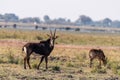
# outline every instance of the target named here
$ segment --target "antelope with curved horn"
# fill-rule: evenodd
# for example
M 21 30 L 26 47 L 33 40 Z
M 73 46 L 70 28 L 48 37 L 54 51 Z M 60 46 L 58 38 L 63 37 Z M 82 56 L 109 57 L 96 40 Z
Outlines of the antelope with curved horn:
M 33 52 L 42 56 L 40 61 L 37 67 L 38 70 L 40 65 L 43 61 L 43 59 L 45 59 L 46 65 L 46 69 L 48 69 L 47 62 L 48 64 L 48 57 L 54 48 L 55 39 L 59 36 L 54 35 L 57 34 L 56 33 L 56 29 L 55 28 L 54 34 L 53 36 L 52 32 L 50 29 L 50 34 L 48 39 L 44 41 L 40 41 L 39 43 L 28 43 L 23 46 L 22 51 L 23 51 L 27 54 L 26 55 L 24 58 L 24 69 L 26 69 L 26 61 L 28 65 L 31 70 L 30 61 L 29 63 L 30 59 L 30 56 Z

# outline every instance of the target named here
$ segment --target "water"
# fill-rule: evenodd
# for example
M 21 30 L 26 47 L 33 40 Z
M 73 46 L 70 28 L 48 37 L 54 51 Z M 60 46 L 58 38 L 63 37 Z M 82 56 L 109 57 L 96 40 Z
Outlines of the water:
M 55 30 L 55 28 L 58 30 L 56 31 L 63 31 L 72 32 L 76 32 L 89 33 L 120 33 L 120 30 L 113 30 L 115 29 L 111 30 L 105 30 L 107 29 L 103 30 L 104 29 L 100 30 L 99 28 L 99 30 L 95 28 L 96 29 L 90 29 L 86 28 L 88 29 L 84 28 L 77 28 L 63 27 L 65 28 L 59 27 L 61 28 L 57 27 L 59 28 L 56 27 L 41 27 L 29 26 L 15 26 L 17 27 L 9 26 L 5 26 L 7 27 L 1 26 L 0 28 L 14 29 L 23 30 Z

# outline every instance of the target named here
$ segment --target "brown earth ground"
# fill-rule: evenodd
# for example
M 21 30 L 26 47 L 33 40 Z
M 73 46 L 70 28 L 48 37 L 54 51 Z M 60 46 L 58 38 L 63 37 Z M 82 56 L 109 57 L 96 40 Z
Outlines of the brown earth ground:
M 72 45 L 60 44 L 56 44 L 55 47 L 57 48 L 61 48 L 74 49 L 84 49 L 89 50 L 93 48 L 100 48 L 106 50 L 119 50 L 120 48 L 119 46 L 99 46 L 85 45 Z M 17 40 L 12 39 L 10 40 L 0 40 L 0 46 L 4 47 L 8 46 L 6 47 L 21 47 L 21 49 L 23 45 L 27 43 L 28 42 Z
M 79 79 L 78 80 L 119 80 L 119 79 L 118 75 L 112 74 L 114 73 L 110 70 L 107 70 L 107 74 L 93 74 L 95 73 L 91 74 L 90 70 L 92 70 L 86 66 L 88 66 L 88 64 L 84 64 L 80 62 L 78 62 L 78 60 L 76 65 L 80 65 L 80 64 L 84 66 L 80 67 L 84 70 L 84 73 L 80 73 L 82 72 L 81 68 L 80 71 L 78 66 L 77 69 L 78 68 L 75 72 L 74 70 L 77 68 L 75 68 L 72 69 L 72 67 L 64 70 L 60 70 L 62 71 L 59 73 L 56 72 L 56 73 L 49 71 L 44 72 L 44 70 L 42 71 L 30 70 L 28 68 L 28 71 L 25 71 L 22 67 L 21 69 L 20 67 L 21 71 L 22 72 L 18 71 L 20 75 L 24 76 L 25 78 L 22 80 L 26 80 L 28 79 L 27 76 L 32 76 L 29 74 L 27 74 L 27 72 L 30 73 L 30 71 L 34 74 L 37 74 L 31 77 L 33 78 L 38 78 L 38 79 L 35 80 L 39 80 L 39 78 L 38 76 L 41 75 L 40 77 L 41 79 L 41 76 L 44 76 L 42 80 L 55 80 L 55 78 L 58 78 L 58 80 L 65 80 L 64 78 L 66 78 L 66 75 L 68 79 L 65 79 L 68 80 L 77 80 L 73 78 L 71 77 L 75 76 L 73 77 L 79 76 Z M 100 46 L 84 45 L 71 45 L 61 44 L 57 44 L 55 45 L 56 51 L 60 49 L 60 50 L 63 49 L 69 49 L 67 50 L 63 50 L 60 52 L 65 51 L 68 53 L 72 50 L 70 49 L 73 49 L 73 51 L 72 53 L 76 52 L 74 50 L 80 51 L 82 50 L 86 50 L 88 51 L 93 48 L 99 48 L 103 49 L 107 51 L 111 50 L 115 51 L 119 51 L 120 49 L 120 47 L 116 46 Z M 15 48 L 19 47 L 17 48 L 22 48 L 23 45 L 27 43 L 27 42 L 21 40 L 9 39 L 10 40 L 5 39 L 4 40 L 0 40 L 0 47 L 8 47 Z M 52 78 L 50 79 L 43 79 L 45 78 L 45 74 L 50 76 L 47 76 Z M 9 68 L 9 67 L 13 65 L 9 65 L 8 67 L 8 64 L 6 68 L 3 67 L 1 67 L 1 71 L 2 69 L 2 68 L 5 69 Z M 116 58 L 119 57 L 119 54 L 117 57 L 113 55 L 109 55 L 109 56 L 113 56 L 114 59 L 116 57 Z M 62 63 L 60 63 L 61 65 L 64 64 L 64 65 L 66 64 L 65 61 Z M 13 76 L 13 73 L 17 72 L 16 71 L 15 72 L 13 68 L 12 67 L 13 71 L 14 71 L 11 75 Z M 69 66 L 72 66 L 72 64 L 70 64 L 70 62 L 67 62 L 67 64 L 69 63 Z M 7 64 L 2 64 L 0 65 L 4 66 Z M 21 76 L 17 76 L 20 77 L 21 80 L 22 78 Z M 67 71 L 70 69 L 72 71 Z M 89 78 L 85 78 L 88 76 L 89 76 Z M 64 61 L 60 59 L 59 59 L 58 60 Z M 90 62 L 86 60 L 87 61 L 86 63 Z M 74 55 L 75 54 L 71 55 L 74 56 Z M 111 60 L 113 60 L 112 57 Z M 57 52 L 52 52 L 55 53 Z M 84 54 L 83 57 L 84 59 Z M 54 58 L 53 56 L 52 59 Z M 51 60 L 50 62 L 52 63 Z M 16 69 L 18 70 L 17 67 Z M 57 57 L 57 55 L 55 56 Z M 58 57 L 59 58 L 61 56 Z M 55 60 L 57 60 L 56 58 Z M 81 58 L 80 60 L 82 60 Z M 94 77 L 95 75 L 95 79 Z M 2 77 L 1 79 L 3 79 Z M 12 80 L 11 78 L 10 80 Z M 65 58 L 66 60 L 66 57 Z M 73 58 L 74 60 L 74 57 Z M 50 67 L 50 64 L 49 65 Z M 16 74 L 15 75 L 16 77 Z M 54 76 L 55 75 L 57 76 Z

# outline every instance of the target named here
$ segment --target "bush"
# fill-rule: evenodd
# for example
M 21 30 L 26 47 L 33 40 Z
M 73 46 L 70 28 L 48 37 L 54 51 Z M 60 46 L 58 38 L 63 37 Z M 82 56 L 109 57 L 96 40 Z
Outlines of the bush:
M 75 31 L 80 31 L 80 28 L 76 28 Z
M 67 30 L 68 30 L 72 29 L 69 27 L 64 28 Z

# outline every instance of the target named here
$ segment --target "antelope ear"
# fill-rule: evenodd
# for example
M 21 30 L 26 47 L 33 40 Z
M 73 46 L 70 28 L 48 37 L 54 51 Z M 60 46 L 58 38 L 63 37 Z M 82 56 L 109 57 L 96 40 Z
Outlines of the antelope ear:
M 56 39 L 60 36 L 56 36 L 55 39 Z

